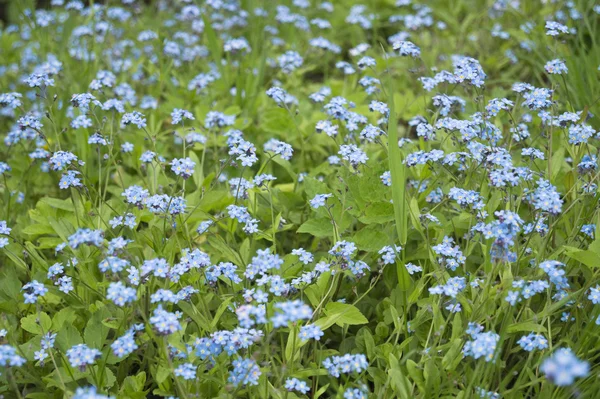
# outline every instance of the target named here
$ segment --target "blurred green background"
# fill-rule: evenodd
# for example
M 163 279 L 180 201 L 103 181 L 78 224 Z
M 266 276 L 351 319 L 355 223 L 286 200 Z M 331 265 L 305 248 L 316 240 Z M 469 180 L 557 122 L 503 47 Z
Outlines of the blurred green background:
M 27 8 L 31 8 L 32 6 L 41 7 L 49 6 L 51 0 L 0 0 L 0 23 L 5 24 L 15 21 L 18 15 L 22 10 Z

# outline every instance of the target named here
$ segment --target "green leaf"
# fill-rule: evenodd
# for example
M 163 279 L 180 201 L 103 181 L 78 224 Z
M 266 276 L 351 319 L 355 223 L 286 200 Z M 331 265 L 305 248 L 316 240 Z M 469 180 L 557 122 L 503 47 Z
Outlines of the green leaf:
M 308 199 L 312 199 L 315 195 L 320 194 L 324 194 L 331 193 L 332 190 L 323 182 L 318 180 L 313 177 L 305 177 L 303 184 L 304 185 L 304 189 Z M 329 200 L 330 202 L 333 198 Z
M 199 328 L 205 332 L 212 332 L 213 330 L 209 322 L 204 315 L 199 312 L 191 302 L 181 302 L 179 306 L 184 313 L 188 316 L 197 324 Z
M 376 350 L 375 342 L 373 336 L 368 328 L 369 327 L 362 327 L 361 332 L 362 330 L 362 335 L 364 342 L 367 355 L 368 359 L 370 360 L 374 360 L 375 356 Z
M 142 372 L 134 376 L 130 376 L 126 377 L 121 386 L 120 394 L 127 398 L 136 399 L 141 399 L 146 398 L 148 391 L 143 390 L 146 380 L 146 372 Z
M 425 392 L 425 383 L 422 372 L 417 364 L 411 359 L 407 359 L 406 364 L 408 374 L 415 382 L 422 394 Z
M 221 66 L 222 56 L 222 45 L 215 31 L 212 27 L 211 20 L 209 19 L 207 14 L 203 15 L 204 27 L 204 35 L 206 39 L 207 46 L 210 52 L 211 57 L 217 66 Z
M 461 351 L 463 344 L 462 339 L 458 338 L 453 340 L 448 350 L 444 356 L 442 360 L 442 365 L 444 369 L 449 371 L 455 369 L 458 363 L 462 360 Z
M 240 256 L 219 236 L 211 235 L 208 239 L 209 244 L 215 249 L 223 255 L 226 260 L 231 262 L 239 266 L 243 265 L 243 262 Z
M 195 164 L 193 175 L 193 180 L 197 187 L 201 187 L 204 177 L 202 168 L 201 163 L 197 155 L 192 151 L 188 152 L 190 158 Z
M 513 324 L 507 327 L 507 333 L 512 333 L 525 331 L 529 332 L 544 333 L 546 332 L 546 328 L 544 326 L 537 324 L 533 322 L 523 322 L 519 323 Z
M 221 317 L 225 311 L 227 309 L 234 298 L 235 297 L 231 296 L 222 301 L 222 302 L 216 312 L 214 317 L 210 324 L 213 329 L 216 327 Z
M 74 208 L 72 203 L 70 199 L 61 200 L 61 199 L 56 198 L 44 197 L 39 201 L 46 204 L 52 207 L 53 208 L 59 209 L 71 212 L 74 212 Z
M 297 233 L 307 233 L 312 235 L 316 237 L 326 237 L 333 236 L 333 227 L 330 219 L 325 217 L 321 218 L 311 219 L 304 223 L 297 229 Z
M 65 323 L 70 324 L 74 322 L 77 318 L 74 308 L 66 307 L 59 310 L 54 316 L 52 322 L 55 330 L 60 330 Z
M 101 322 L 105 319 L 111 317 L 110 312 L 104 307 L 97 310 L 89 320 L 86 327 L 84 331 L 84 339 L 85 343 L 91 347 L 98 348 L 102 347 L 110 329 L 110 328 Z
M 65 324 L 62 329 L 58 331 L 56 339 L 56 343 L 59 349 L 65 352 L 73 346 L 82 343 L 83 341 L 79 332 L 73 325 L 69 324 Z
M 565 246 L 565 252 L 567 256 L 592 268 L 600 267 L 600 255 L 595 252 L 588 250 L 582 250 L 577 248 Z
M 400 244 L 404 246 L 406 244 L 408 233 L 408 224 L 406 208 L 406 165 L 403 163 L 402 154 L 397 144 L 399 139 L 398 134 L 398 127 L 395 107 L 394 96 L 393 94 L 388 97 L 389 102 L 388 133 L 388 143 L 389 166 L 392 184 L 392 191 L 394 215 L 398 237 Z M 393 79 L 388 71 L 388 80 L 387 85 L 388 93 L 396 93 Z
M 277 156 L 272 159 L 273 162 L 283 167 L 292 179 L 294 182 L 297 178 L 297 175 L 293 170 L 292 164 L 288 161 L 281 158 L 281 157 Z
M 12 299 L 13 300 L 18 300 L 20 296 L 21 283 L 17 275 L 15 268 L 11 267 L 4 267 L 0 276 L 0 298 Z M 19 309 L 15 309 L 16 312 Z
M 290 332 L 288 336 L 286 345 L 285 350 L 285 359 L 286 363 L 293 362 L 298 358 L 299 354 L 300 339 L 298 337 L 298 327 L 290 328 Z
M 358 249 L 368 251 L 374 252 L 380 250 L 389 240 L 386 234 L 385 234 L 379 230 L 382 230 L 374 226 L 369 226 L 358 231 L 352 238 L 352 240 L 356 245 Z
M 38 235 L 48 235 L 55 234 L 54 230 L 50 225 L 46 224 L 31 224 L 22 229 L 22 233 L 33 236 Z
M 390 365 L 391 367 L 388 371 L 389 381 L 394 391 L 397 395 L 397 397 L 404 398 L 409 398 L 413 397 L 412 392 L 412 385 L 402 370 L 397 359 L 395 359 L 394 355 L 390 354 Z
M 420 208 L 419 210 L 418 202 L 416 198 L 412 198 L 409 203 L 410 216 L 411 218 L 412 224 L 422 235 L 423 233 L 423 228 L 420 222 Z
M 262 113 L 260 121 L 261 127 L 264 131 L 278 135 L 280 137 L 289 136 L 290 132 L 295 132 L 294 122 L 286 109 L 282 108 L 269 108 Z
M 376 202 L 367 207 L 365 212 L 365 216 L 358 218 L 362 223 L 369 224 L 376 223 L 380 224 L 389 222 L 395 220 L 394 214 L 395 210 L 394 205 L 388 202 Z
M 326 392 L 330 384 L 325 384 L 327 385 L 322 386 L 315 394 L 314 398 L 317 399 Z
M 102 381 L 102 387 L 106 388 L 110 388 L 111 387 L 115 384 L 116 380 L 116 378 L 110 368 L 106 367 L 105 366 Z M 95 372 L 98 376 L 100 372 L 98 371 L 99 367 L 97 366 L 95 367 L 96 371 Z
M 352 305 L 338 302 L 329 302 L 324 309 L 328 319 L 326 325 L 336 324 L 341 327 L 345 324 L 352 325 L 368 324 L 368 321 L 365 316 L 361 313 L 359 309 Z
M 155 379 L 158 384 L 162 384 L 169 376 L 172 372 L 167 368 L 162 366 L 158 366 L 158 368 L 155 374 Z
M 294 372 L 292 376 L 299 378 L 307 378 L 315 376 L 323 376 L 328 374 L 327 370 L 323 368 L 318 369 L 316 368 L 308 368 L 310 369 L 299 370 Z
M 13 253 L 10 251 L 4 251 L 4 253 L 15 265 L 19 266 L 22 270 L 23 271 L 29 272 L 29 267 L 25 262 L 24 260 L 18 257 Z
M 51 318 L 44 312 L 39 312 L 39 320 L 37 314 L 32 314 L 25 317 L 21 319 L 21 328 L 29 332 L 37 335 L 41 335 L 51 330 L 52 324 Z
M 45 260 L 40 256 L 37 250 L 34 245 L 30 242 L 26 242 L 25 245 L 29 254 L 31 255 L 31 259 L 33 260 L 35 264 L 42 267 L 45 271 L 47 268 L 47 264 Z
M 30 393 L 24 398 L 29 399 L 51 399 L 52 397 L 49 393 L 35 392 L 31 393 Z

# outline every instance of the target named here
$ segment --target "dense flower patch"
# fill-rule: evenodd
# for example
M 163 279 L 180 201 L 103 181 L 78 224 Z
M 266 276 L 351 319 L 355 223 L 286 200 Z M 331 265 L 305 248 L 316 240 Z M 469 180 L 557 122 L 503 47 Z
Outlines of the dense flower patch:
M 264 2 L 229 0 L 144 2 L 136 0 L 87 5 L 79 1 L 52 0 L 49 10 L 29 8 L 26 2 L 10 2 L 14 21 L 0 29 L 0 200 L 0 395 L 21 398 L 287 398 L 597 397 L 600 329 L 600 255 L 598 197 L 600 7 L 584 1 L 423 1 L 327 2 L 303 0 Z

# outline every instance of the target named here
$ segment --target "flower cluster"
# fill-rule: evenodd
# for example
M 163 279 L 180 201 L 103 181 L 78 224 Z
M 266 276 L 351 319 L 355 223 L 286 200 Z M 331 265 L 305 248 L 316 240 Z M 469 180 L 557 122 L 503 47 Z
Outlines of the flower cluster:
M 84 344 L 80 344 L 74 346 L 67 351 L 66 354 L 67 357 L 71 366 L 78 368 L 83 371 L 87 366 L 95 363 L 96 359 L 100 357 L 102 353 L 97 349 L 90 348 Z
M 500 337 L 499 335 L 491 331 L 483 332 L 483 327 L 471 323 L 467 332 L 471 337 L 472 341 L 466 341 L 463 351 L 464 356 L 470 356 L 475 359 L 484 358 L 486 362 L 494 361 L 497 347 Z
M 368 366 L 367 357 L 363 354 L 357 354 L 355 355 L 348 354 L 341 356 L 334 356 L 326 358 L 322 363 L 329 374 L 334 377 L 339 377 L 343 374 L 362 373 Z
M 540 367 L 540 369 L 550 381 L 559 386 L 565 386 L 573 384 L 576 378 L 586 377 L 589 372 L 589 363 L 578 359 L 574 353 L 568 348 L 560 348 L 544 361 Z

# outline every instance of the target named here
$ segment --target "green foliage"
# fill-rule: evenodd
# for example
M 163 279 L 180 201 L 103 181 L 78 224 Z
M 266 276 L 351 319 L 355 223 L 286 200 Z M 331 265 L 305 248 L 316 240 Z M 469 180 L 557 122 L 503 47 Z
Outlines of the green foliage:
M 574 145 L 570 125 L 599 129 L 600 12 L 590 1 L 521 1 L 519 8 L 480 0 L 434 1 L 402 7 L 392 0 L 362 1 L 333 1 L 333 13 L 315 3 L 240 1 L 219 9 L 218 2 L 139 1 L 130 6 L 114 1 L 79 11 L 76 4 L 32 11 L 33 1 L 5 1 L 12 27 L 0 29 L 0 93 L 20 93 L 18 107 L 0 102 L 2 221 L 0 241 L 0 396 L 37 399 L 81 397 L 83 388 L 94 386 L 99 394 L 120 398 L 347 398 L 351 389 L 368 398 L 507 398 L 597 398 L 600 308 L 592 295 L 600 280 L 600 225 L 597 160 L 589 173 L 581 170 L 585 157 L 599 156 L 597 134 Z M 590 366 L 589 372 L 563 387 L 541 366 L 563 347 Z M 552 90 L 551 103 L 542 108 L 555 118 L 566 112 L 580 112 L 565 126 L 541 121 L 542 113 L 510 88 L 517 81 Z M 484 85 L 465 81 L 438 82 L 427 92 L 419 78 L 430 78 L 443 70 L 460 81 L 452 55 L 473 56 L 486 74 Z M 323 361 L 348 354 L 366 356 L 361 370 L 335 376 Z M 496 338 L 489 358 L 468 352 L 475 323 Z M 261 331 L 232 350 L 214 342 L 243 326 Z M 389 37 L 402 31 L 420 50 L 420 57 L 399 57 Z M 124 192 L 134 185 L 166 200 L 156 211 L 149 202 L 129 200 Z M 30 86 L 23 80 L 51 68 L 54 57 L 62 64 L 51 76 L 55 85 Z M 68 352 L 79 344 L 98 351 L 87 366 L 74 365 Z M 558 212 L 534 202 L 540 179 L 549 183 L 545 201 L 560 200 Z M 155 320 L 159 304 L 176 320 L 176 329 L 166 334 Z M 527 353 L 518 342 L 530 334 L 540 334 L 548 346 Z M 445 111 L 431 98 L 439 94 L 461 97 L 466 104 Z M 552 38 L 543 25 L 553 19 L 577 30 Z M 116 81 L 97 90 L 89 87 L 100 71 L 113 71 Z M 288 51 L 297 52 L 303 62 L 285 72 L 280 57 Z M 64 150 L 80 160 L 54 168 L 46 163 Z M 264 321 L 243 325 L 246 306 L 265 311 Z M 548 74 L 543 66 L 553 59 L 564 59 L 568 74 Z M 101 270 L 102 261 L 114 255 L 128 264 L 117 272 Z M 121 357 L 113 345 L 130 333 L 135 347 Z M 72 103 L 73 95 L 89 92 L 97 99 L 88 108 Z M 410 163 L 417 157 L 435 151 L 458 158 Z M 466 196 L 449 194 L 456 188 L 476 193 L 482 204 L 460 203 Z M 310 44 L 321 35 L 340 47 L 340 54 Z M 85 228 L 97 232 L 100 242 L 73 243 Z M 290 377 L 304 381 L 310 390 L 305 394 L 285 388 Z M 118 282 L 133 290 L 131 301 L 110 294 Z M 171 161 L 190 158 L 190 177 L 177 172 Z M 291 157 L 268 148 L 273 138 L 291 146 Z M 494 98 L 513 101 L 495 115 L 486 108 Z M 446 118 L 470 123 L 468 131 L 441 127 Z M 143 112 L 145 126 L 124 122 L 124 113 Z M 239 374 L 235 360 L 251 360 L 258 371 Z M 546 283 L 535 295 L 523 296 L 523 286 L 535 281 Z M 276 326 L 276 316 L 295 318 L 298 303 L 308 307 L 303 316 Z M 419 115 L 436 137 L 424 137 L 413 123 Z M 493 174 L 501 168 L 518 183 L 497 184 Z M 267 92 L 279 86 L 295 98 L 283 102 Z M 366 159 L 356 162 L 341 150 L 353 144 Z M 245 38 L 250 50 L 229 50 L 232 38 Z M 102 108 L 110 98 L 122 100 L 125 112 Z M 318 340 L 303 337 L 303 328 L 312 326 L 324 333 Z M 186 109 L 193 117 L 174 124 L 173 109 Z M 44 125 L 33 129 L 18 118 L 31 114 Z M 80 184 L 58 185 L 68 172 L 75 172 Z M 324 87 L 332 90 L 321 103 L 308 99 Z M 364 54 L 374 59 L 376 65 L 360 69 L 357 64 Z M 154 259 L 163 259 L 167 270 L 144 269 Z M 193 290 L 172 300 L 156 299 L 157 293 L 178 293 Z M 454 266 L 440 247 L 445 242 L 448 252 L 461 252 Z M 31 301 L 34 280 L 48 291 Z M 464 279 L 454 295 L 438 288 Z M 380 130 L 373 140 L 362 135 L 368 124 Z M 320 130 L 322 120 L 336 125 L 336 135 Z M 250 146 L 237 153 L 236 130 Z M 112 221 L 129 214 L 135 220 L 130 227 Z M 89 127 L 74 127 L 76 116 L 89 117 Z M 187 264 L 193 250 L 209 260 Z M 157 100 L 157 107 L 142 107 L 144 95 Z M 528 157 L 524 148 L 539 149 L 544 157 Z M 207 340 L 214 340 L 211 356 L 201 351 Z M 248 217 L 232 217 L 234 207 L 243 207 Z M 266 271 L 252 271 L 268 254 Z M 543 270 L 544 261 L 560 262 L 554 270 Z M 192 366 L 192 377 L 183 378 L 181 366 Z M 367 92 L 362 77 L 378 79 Z M 157 38 L 141 40 L 139 35 L 151 29 Z M 346 101 L 337 112 L 331 100 L 340 97 Z M 361 55 L 352 55 L 360 43 L 370 45 Z M 104 145 L 90 143 L 96 133 L 108 142 Z M 331 22 L 331 29 L 319 29 L 319 18 Z M 355 72 L 345 74 L 340 60 L 348 62 Z M 170 211 L 178 200 L 186 203 L 181 212 Z M 379 113 L 372 104 L 379 101 L 388 111 Z M 155 153 L 148 162 L 141 159 L 148 150 Z M 134 146 L 131 152 L 121 150 L 125 142 Z M 348 15 L 367 19 L 356 24 Z M 9 367 L 6 359 L 24 361 Z M 524 125 L 530 135 L 517 136 Z

